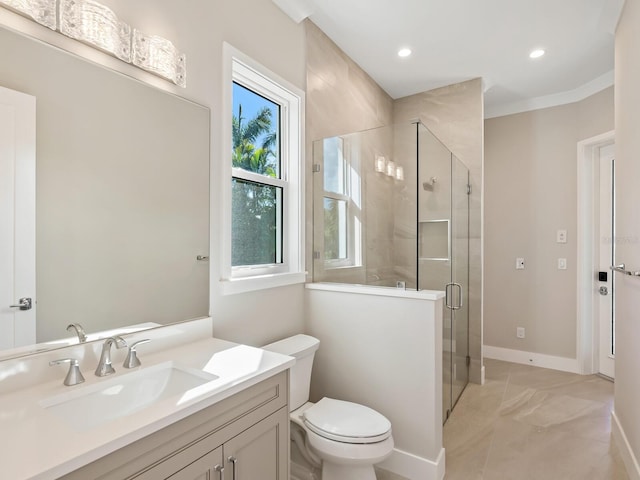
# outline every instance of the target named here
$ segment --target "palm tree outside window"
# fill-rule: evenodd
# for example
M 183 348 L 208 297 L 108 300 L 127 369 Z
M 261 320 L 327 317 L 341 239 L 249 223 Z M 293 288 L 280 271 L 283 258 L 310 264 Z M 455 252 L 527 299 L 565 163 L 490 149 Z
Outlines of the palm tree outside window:
M 234 81 L 233 84 L 232 153 L 232 267 L 246 267 L 282 264 L 283 260 L 283 203 L 284 189 L 282 185 L 282 170 L 280 151 L 280 105 Z

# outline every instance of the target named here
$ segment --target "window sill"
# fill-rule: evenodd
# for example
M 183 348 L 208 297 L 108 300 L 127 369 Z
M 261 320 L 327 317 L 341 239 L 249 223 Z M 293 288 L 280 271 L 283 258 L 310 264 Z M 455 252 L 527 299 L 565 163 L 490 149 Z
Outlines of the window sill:
M 304 271 L 299 273 L 284 273 L 233 279 L 221 281 L 222 291 L 222 295 L 230 295 L 291 285 L 305 283 L 306 275 Z

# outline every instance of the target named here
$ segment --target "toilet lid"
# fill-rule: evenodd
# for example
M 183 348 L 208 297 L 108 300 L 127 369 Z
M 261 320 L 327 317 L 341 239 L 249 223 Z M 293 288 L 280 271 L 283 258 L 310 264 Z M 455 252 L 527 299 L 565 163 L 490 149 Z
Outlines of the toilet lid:
M 375 410 L 359 404 L 327 398 L 325 397 L 304 412 L 303 417 L 305 424 L 309 429 L 322 437 L 346 443 L 373 443 L 382 441 L 389 437 L 391 428 L 389 420 Z

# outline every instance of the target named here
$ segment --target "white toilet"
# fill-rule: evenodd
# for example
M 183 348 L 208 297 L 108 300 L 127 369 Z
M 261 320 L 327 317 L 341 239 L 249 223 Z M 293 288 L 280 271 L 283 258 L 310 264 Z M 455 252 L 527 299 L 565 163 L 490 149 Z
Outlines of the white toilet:
M 291 434 L 292 439 L 308 462 L 317 467 L 322 466 L 322 480 L 376 480 L 373 465 L 382 461 L 390 455 L 394 446 L 390 423 L 384 416 L 372 409 L 359 404 L 327 398 L 323 398 L 315 404 L 308 401 L 312 366 L 315 353 L 319 346 L 319 340 L 311 336 L 299 334 L 262 347 L 267 350 L 295 357 L 297 363 L 291 368 L 290 379 L 290 402 Z

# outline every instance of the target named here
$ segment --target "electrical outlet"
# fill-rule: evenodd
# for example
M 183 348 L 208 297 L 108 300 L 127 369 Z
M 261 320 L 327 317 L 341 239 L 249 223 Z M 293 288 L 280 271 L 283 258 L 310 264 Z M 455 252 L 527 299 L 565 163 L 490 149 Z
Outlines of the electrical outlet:
M 525 338 L 525 328 L 523 327 L 517 327 L 516 334 L 517 338 L 518 338 L 522 339 Z
M 525 267 L 525 259 L 523 258 L 516 258 L 516 269 L 524 269 Z

